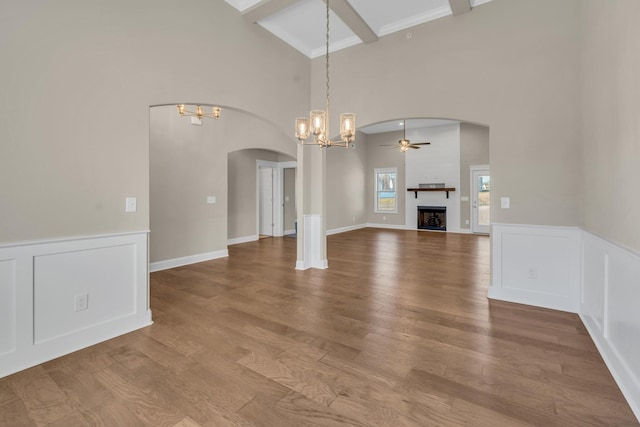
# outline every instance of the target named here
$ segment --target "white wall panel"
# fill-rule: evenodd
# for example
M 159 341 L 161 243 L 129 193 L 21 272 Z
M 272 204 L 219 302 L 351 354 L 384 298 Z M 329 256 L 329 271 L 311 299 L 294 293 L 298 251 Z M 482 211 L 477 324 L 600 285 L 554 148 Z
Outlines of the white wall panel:
M 640 298 L 640 256 L 621 247 L 584 231 L 582 242 L 583 261 L 582 266 L 582 285 L 583 291 L 580 312 L 581 317 L 611 372 L 630 405 L 636 416 L 640 419 L 640 311 L 638 305 Z
M 640 298 L 640 261 L 638 257 L 620 249 L 616 248 L 610 252 L 608 275 L 608 294 L 605 299 L 608 306 L 606 311 L 607 315 L 607 337 L 631 371 L 637 385 L 640 373 L 640 312 L 639 308 Z
M 607 278 L 605 272 L 608 262 L 608 256 L 601 245 L 595 244 L 597 242 L 587 232 L 583 238 L 582 253 L 582 263 L 583 267 L 581 301 L 581 313 L 587 313 L 600 334 L 604 333 L 604 325 L 603 321 L 604 313 L 604 306 L 605 284 Z
M 304 250 L 303 259 L 296 262 L 296 269 L 303 270 L 310 268 L 324 269 L 328 268 L 328 262 L 326 258 L 324 258 L 320 252 L 318 242 L 322 237 L 323 234 L 322 229 L 322 216 L 315 214 L 309 214 L 303 216 L 304 225 L 303 229 L 304 237 Z
M 139 232 L 114 235 L 85 237 L 41 242 L 33 242 L 0 246 L 0 377 L 4 376 L 151 324 L 148 294 L 148 232 Z M 88 294 L 88 309 L 75 312 L 75 295 Z
M 15 278 L 15 260 L 11 259 L 0 260 L 0 355 L 15 350 L 15 330 L 16 326 L 15 317 L 15 289 L 16 285 Z
M 34 338 L 36 344 L 63 335 L 100 323 L 135 313 L 136 305 L 136 266 L 135 245 L 125 245 L 45 255 L 34 257 Z M 75 312 L 75 297 L 82 294 L 88 295 L 88 309 Z
M 580 284 L 580 230 L 577 228 L 492 224 L 492 284 L 487 295 L 491 298 L 573 312 L 578 311 Z

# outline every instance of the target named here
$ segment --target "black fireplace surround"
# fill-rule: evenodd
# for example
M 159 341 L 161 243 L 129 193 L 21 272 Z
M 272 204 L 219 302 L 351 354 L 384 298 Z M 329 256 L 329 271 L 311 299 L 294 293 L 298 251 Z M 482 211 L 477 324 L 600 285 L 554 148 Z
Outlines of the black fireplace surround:
M 446 207 L 440 206 L 418 206 L 417 211 L 417 228 L 420 229 L 431 230 L 446 231 Z

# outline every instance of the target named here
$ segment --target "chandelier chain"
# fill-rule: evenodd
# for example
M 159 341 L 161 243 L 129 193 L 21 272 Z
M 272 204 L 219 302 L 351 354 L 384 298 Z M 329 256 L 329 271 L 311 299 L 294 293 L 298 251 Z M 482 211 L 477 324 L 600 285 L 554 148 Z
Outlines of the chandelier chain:
M 324 0 L 326 4 L 326 23 L 325 54 L 326 97 L 326 110 L 312 110 L 309 117 L 297 117 L 295 124 L 295 134 L 301 145 L 305 145 L 308 137 L 313 133 L 314 141 L 309 144 L 315 144 L 322 148 L 326 148 L 334 146 L 349 148 L 350 144 L 355 141 L 355 134 L 356 130 L 355 121 L 355 114 L 351 113 L 344 113 L 340 115 L 340 138 L 333 141 L 330 137 L 330 70 L 330 0 Z
M 325 57 L 326 61 L 326 94 L 327 116 L 327 122 L 329 118 L 328 116 L 329 114 L 329 90 L 330 84 L 329 77 L 330 79 L 329 72 L 329 28 L 330 30 L 329 24 L 330 8 L 329 4 L 329 0 L 326 0 L 326 53 Z M 326 138 L 329 138 L 328 134 Z M 328 127 L 327 130 L 328 133 Z

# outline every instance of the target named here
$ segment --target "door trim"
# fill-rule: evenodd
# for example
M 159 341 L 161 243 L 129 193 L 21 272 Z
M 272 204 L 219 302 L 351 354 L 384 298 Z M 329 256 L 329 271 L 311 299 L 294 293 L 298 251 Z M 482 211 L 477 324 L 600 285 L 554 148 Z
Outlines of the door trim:
M 489 172 L 490 177 L 490 165 L 472 165 L 469 167 L 470 171 L 469 177 L 470 181 L 470 201 L 469 205 L 470 213 L 470 229 L 471 233 L 476 234 L 490 234 L 491 229 L 491 225 L 489 225 L 486 231 L 476 231 L 474 227 L 477 221 L 475 217 L 477 214 L 477 210 L 474 210 L 474 196 L 476 191 L 475 188 L 474 172 L 481 171 L 485 171 Z
M 272 201 L 273 207 L 273 237 L 280 237 L 284 235 L 284 216 L 283 207 L 284 191 L 283 184 L 284 174 L 283 169 L 288 168 L 297 168 L 297 161 L 276 162 L 261 160 L 256 160 L 256 235 L 259 235 L 260 229 L 260 168 L 271 168 L 274 170 L 273 189 L 273 197 Z

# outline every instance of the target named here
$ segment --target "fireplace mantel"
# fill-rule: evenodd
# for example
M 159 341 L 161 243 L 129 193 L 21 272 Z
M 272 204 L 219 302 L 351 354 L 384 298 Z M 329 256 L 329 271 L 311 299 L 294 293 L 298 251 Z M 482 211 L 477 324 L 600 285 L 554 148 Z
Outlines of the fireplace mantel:
M 437 191 L 446 192 L 446 197 L 448 200 L 449 196 L 449 192 L 451 191 L 455 191 L 456 189 L 452 187 L 448 187 L 446 188 L 407 188 L 408 193 L 409 192 L 414 192 L 416 199 L 418 196 L 418 192 L 427 191 L 434 192 L 432 191 Z

